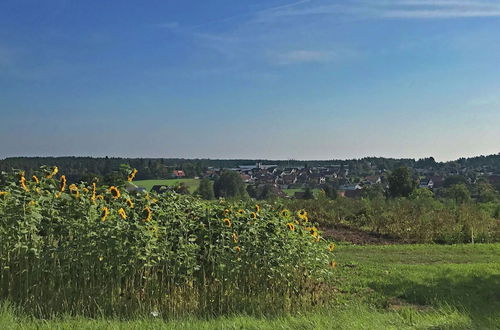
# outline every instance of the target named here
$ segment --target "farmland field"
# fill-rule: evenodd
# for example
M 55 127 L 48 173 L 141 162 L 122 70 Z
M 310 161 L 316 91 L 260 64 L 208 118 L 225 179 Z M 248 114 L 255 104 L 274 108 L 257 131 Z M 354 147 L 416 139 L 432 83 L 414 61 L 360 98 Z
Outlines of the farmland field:
M 187 179 L 164 179 L 142 180 L 133 181 L 137 186 L 145 188 L 148 191 L 150 191 L 152 187 L 156 185 L 175 186 L 181 184 L 179 183 L 184 183 L 188 188 L 191 193 L 192 193 L 198 188 L 199 184 L 199 180 L 197 179 L 185 178 Z
M 7 328 L 69 329 L 74 327 L 127 329 L 162 328 L 181 329 L 185 328 L 208 329 L 333 329 L 497 329 L 500 322 L 500 244 L 479 244 L 446 246 L 434 245 L 373 246 L 340 245 L 337 250 L 338 265 L 336 269 L 335 296 L 331 306 L 299 314 L 265 318 L 238 315 L 205 320 L 192 318 L 167 321 L 152 318 L 143 318 L 127 321 L 121 321 L 103 318 L 94 320 L 71 317 L 47 321 L 34 320 L 17 314 L 5 305 L 0 313 L 0 322 Z

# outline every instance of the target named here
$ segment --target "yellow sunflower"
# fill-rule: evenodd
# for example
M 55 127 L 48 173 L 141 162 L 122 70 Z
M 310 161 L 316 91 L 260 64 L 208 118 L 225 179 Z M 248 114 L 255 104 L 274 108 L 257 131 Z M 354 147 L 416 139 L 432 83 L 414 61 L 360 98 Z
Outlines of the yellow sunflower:
M 331 262 L 330 260 L 329 266 L 332 268 L 336 268 L 337 266 L 337 265 L 336 261 L 332 260 Z
M 112 186 L 108 189 L 111 194 L 113 199 L 118 199 L 121 195 L 120 191 L 114 186 Z
M 252 219 L 256 219 L 257 218 L 257 214 L 255 212 L 251 212 L 250 216 L 251 216 Z
M 281 216 L 285 217 L 289 217 L 291 214 L 291 212 L 287 209 L 283 209 L 280 213 Z
M 80 197 L 80 193 L 77 186 L 75 185 L 77 184 L 71 184 L 69 187 L 70 194 L 76 198 L 79 198 Z
M 241 252 L 241 247 L 239 246 L 237 246 L 234 248 L 237 253 Z
M 133 170 L 128 176 L 128 182 L 132 182 L 133 181 L 135 177 L 138 172 L 137 169 L 133 169 Z
M 242 213 L 243 215 L 245 211 L 242 209 L 240 209 L 236 212 L 241 215 Z
M 295 231 L 295 224 L 291 223 L 288 223 L 287 225 L 290 231 Z
M 255 212 L 258 213 L 261 211 L 261 207 L 257 204 L 255 206 Z
M 129 207 L 130 208 L 134 208 L 134 204 L 132 200 L 131 199 L 127 199 L 127 200 L 126 202 Z
M 61 192 L 65 191 L 67 182 L 65 175 L 62 175 L 60 179 L 60 190 Z
M 306 221 L 308 220 L 307 213 L 305 210 L 300 210 L 297 212 L 297 216 L 301 219 Z
M 238 235 L 237 233 L 233 233 L 232 235 L 232 239 L 234 243 L 237 243 L 239 239 Z
M 103 207 L 101 210 L 101 221 L 105 221 L 109 214 L 109 209 L 107 207 Z
M 59 171 L 57 166 L 54 166 L 52 169 L 51 173 L 47 175 L 47 179 L 48 177 L 49 179 L 56 175 L 58 172 Z
M 223 220 L 225 224 L 227 227 L 231 227 L 232 225 L 232 223 L 230 219 L 226 218 Z
M 25 179 L 24 175 L 21 175 L 20 180 L 21 187 L 27 192 L 29 192 L 29 189 L 26 184 L 26 177 Z
M 94 183 L 96 182 L 92 183 L 92 195 L 91 200 L 94 202 L 96 199 L 96 183 Z
M 122 219 L 125 219 L 123 220 L 127 219 L 127 216 L 125 210 L 122 208 L 121 207 L 118 211 L 118 213 Z
M 328 248 L 330 252 L 333 252 L 335 248 L 335 244 L 334 243 L 330 243 Z
M 0 196 L 5 196 L 9 193 L 5 191 L 0 191 Z
M 32 176 L 33 181 L 37 184 L 39 184 L 39 180 L 37 176 L 35 175 Z
M 225 209 L 223 213 L 224 213 L 224 216 L 228 216 L 230 214 L 230 210 L 229 209 Z
M 150 221 L 152 217 L 152 212 L 150 208 L 149 207 L 145 207 L 144 210 L 144 216 L 145 216 L 143 220 L 146 222 Z

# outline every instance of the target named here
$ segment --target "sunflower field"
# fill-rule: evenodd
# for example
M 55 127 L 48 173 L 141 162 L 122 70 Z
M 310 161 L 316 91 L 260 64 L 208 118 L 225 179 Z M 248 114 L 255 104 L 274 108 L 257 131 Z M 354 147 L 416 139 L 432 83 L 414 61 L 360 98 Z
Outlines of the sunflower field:
M 147 193 L 127 192 L 126 185 L 104 186 L 93 183 L 69 183 L 56 167 L 42 167 L 36 175 L 27 178 L 21 170 L 3 174 L 0 187 L 0 300 L 8 301 L 35 315 L 42 317 L 61 314 L 95 316 L 100 315 L 130 316 L 155 314 L 164 317 L 189 315 L 206 316 L 237 313 L 280 313 L 306 309 L 326 302 L 331 291 L 328 286 L 336 265 L 333 254 L 334 246 L 321 238 L 320 232 L 304 210 L 294 213 L 279 207 L 253 205 L 248 202 L 205 201 L 192 197 L 169 192 L 159 195 Z M 136 170 L 129 172 L 128 181 L 133 181 Z

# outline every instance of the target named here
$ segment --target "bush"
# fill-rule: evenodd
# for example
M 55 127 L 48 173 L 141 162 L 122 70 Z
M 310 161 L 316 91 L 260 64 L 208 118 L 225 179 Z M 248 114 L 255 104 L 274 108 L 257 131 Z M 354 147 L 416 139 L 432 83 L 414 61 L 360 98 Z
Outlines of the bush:
M 458 243 L 499 241 L 498 222 L 493 217 L 495 213 L 491 206 L 487 208 L 480 204 L 469 203 L 459 204 L 451 200 L 440 201 L 435 199 L 430 191 L 417 190 L 408 198 L 382 199 L 358 199 L 340 198 L 336 200 L 331 200 L 324 198 L 317 200 L 291 200 L 285 202 L 286 206 L 292 210 L 307 209 L 312 218 L 319 222 L 321 226 L 334 226 L 338 224 L 345 224 L 357 229 L 384 234 L 410 242 L 429 243 Z

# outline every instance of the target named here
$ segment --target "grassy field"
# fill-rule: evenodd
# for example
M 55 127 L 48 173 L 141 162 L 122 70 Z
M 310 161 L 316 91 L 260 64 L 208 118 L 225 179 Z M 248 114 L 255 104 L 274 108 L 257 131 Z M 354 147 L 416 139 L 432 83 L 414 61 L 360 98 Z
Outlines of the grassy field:
M 393 329 L 500 329 L 500 244 L 478 244 L 449 246 L 428 245 L 368 246 L 340 245 L 337 250 L 338 261 L 335 300 L 331 306 L 297 315 L 288 315 L 276 318 L 236 316 L 206 320 L 186 319 L 166 322 L 152 317 L 125 321 L 102 319 L 92 320 L 76 318 L 68 318 L 48 321 L 34 320 L 17 315 L 5 304 L 0 311 L 0 323 L 4 329 L 70 329 L 74 328 L 97 329 L 187 329 Z
M 142 187 L 149 191 L 150 191 L 153 186 L 158 185 L 175 186 L 181 183 L 183 183 L 187 185 L 190 192 L 192 193 L 198 188 L 200 180 L 187 178 L 188 179 L 168 179 L 160 180 L 162 179 L 148 180 L 137 180 L 133 182 L 136 186 Z

